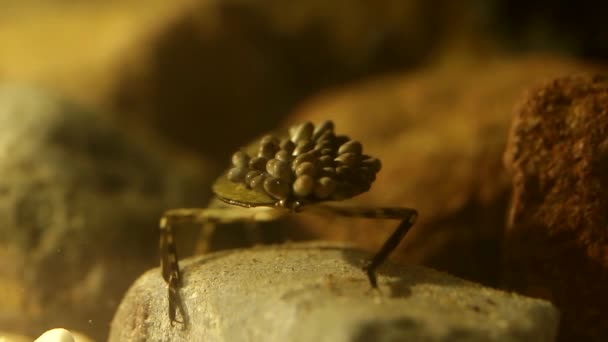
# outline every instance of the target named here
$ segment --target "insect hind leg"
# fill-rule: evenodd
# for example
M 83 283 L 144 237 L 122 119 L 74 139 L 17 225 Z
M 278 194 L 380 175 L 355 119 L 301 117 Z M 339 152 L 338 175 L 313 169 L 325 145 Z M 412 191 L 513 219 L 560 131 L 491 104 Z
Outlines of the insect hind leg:
M 367 275 L 370 285 L 374 288 L 378 288 L 376 273 L 377 269 L 390 255 L 395 249 L 416 221 L 418 214 L 415 209 L 398 207 L 384 208 L 356 207 L 352 206 L 318 205 L 304 209 L 307 212 L 323 215 L 337 215 L 349 217 L 358 217 L 374 219 L 387 219 L 402 220 L 397 227 L 384 243 L 378 252 L 373 257 L 364 269 Z
M 374 288 L 378 288 L 376 273 L 377 268 L 385 261 L 396 248 L 413 225 L 417 218 L 417 211 L 409 212 L 409 217 L 404 218 L 394 231 L 384 243 L 378 252 L 374 256 L 365 268 L 366 273 L 371 286 Z

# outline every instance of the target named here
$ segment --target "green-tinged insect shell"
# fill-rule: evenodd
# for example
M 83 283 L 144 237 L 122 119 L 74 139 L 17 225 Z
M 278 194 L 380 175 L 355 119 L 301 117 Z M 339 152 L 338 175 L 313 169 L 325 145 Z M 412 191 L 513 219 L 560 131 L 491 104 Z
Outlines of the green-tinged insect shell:
M 291 140 L 296 143 L 303 141 L 311 140 L 312 134 L 313 134 L 314 126 L 311 122 L 305 122 L 298 126 L 297 126 L 291 130 Z
M 285 162 L 289 162 L 291 159 L 292 158 L 291 153 L 285 150 L 279 150 L 275 155 L 275 159 L 280 160 Z
M 300 140 L 296 145 L 296 146 L 292 154 L 295 156 L 297 156 L 310 151 L 314 148 L 314 144 L 312 141 L 308 140 Z
M 244 183 L 249 186 L 251 187 L 251 183 L 254 178 L 258 176 L 263 174 L 263 171 L 257 170 L 251 170 L 247 172 L 244 179 Z
M 246 168 L 247 167 L 250 160 L 250 159 L 249 155 L 242 151 L 237 151 L 239 152 L 234 153 L 232 157 L 232 164 L 236 167 L 242 168 Z
M 248 169 L 244 167 L 235 167 L 230 169 L 227 176 L 230 181 L 235 182 L 240 182 L 244 180 L 246 175 L 248 171 Z
M 338 164 L 348 166 L 355 166 L 359 161 L 359 155 L 358 155 L 354 153 L 343 153 L 334 159 Z
M 341 145 L 338 150 L 338 154 L 351 153 L 355 153 L 353 154 L 360 155 L 362 152 L 362 146 L 360 142 L 352 140 L 349 141 Z
M 276 159 L 272 159 L 267 162 L 266 166 L 266 170 L 271 176 L 285 180 L 288 180 L 290 177 L 290 167 L 287 162 Z
M 296 144 L 289 139 L 283 139 L 280 144 L 280 149 L 285 151 L 291 154 L 295 148 Z
M 367 156 L 366 155 L 367 158 L 361 161 L 361 166 L 366 167 L 368 167 L 376 173 L 380 171 L 381 169 L 381 163 L 379 159 Z
M 314 179 L 310 175 L 306 175 L 299 176 L 295 181 L 293 185 L 293 191 L 296 196 L 301 197 L 305 197 L 311 194 L 315 185 Z
M 313 140 L 318 140 L 320 136 L 326 132 L 332 132 L 334 129 L 334 124 L 331 120 L 327 120 L 318 125 L 313 134 Z
M 317 173 L 318 169 L 317 168 L 313 162 L 302 162 L 296 167 L 295 171 L 295 175 L 298 177 L 304 175 L 308 175 L 312 177 L 315 177 Z
M 268 194 L 277 199 L 286 199 L 289 195 L 290 189 L 287 181 L 277 178 L 267 178 L 264 182 L 263 188 Z
M 249 163 L 249 168 L 255 170 L 264 171 L 266 168 L 267 158 L 261 157 L 257 156 L 259 157 L 252 158 Z
M 327 198 L 331 196 L 335 190 L 336 184 L 335 180 L 329 177 L 321 177 L 315 184 L 314 189 L 314 193 L 317 198 L 323 199 Z

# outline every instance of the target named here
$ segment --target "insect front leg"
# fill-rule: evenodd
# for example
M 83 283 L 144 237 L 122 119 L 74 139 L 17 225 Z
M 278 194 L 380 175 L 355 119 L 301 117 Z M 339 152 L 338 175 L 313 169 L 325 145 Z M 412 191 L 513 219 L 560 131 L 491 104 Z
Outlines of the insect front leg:
M 163 278 L 168 285 L 169 311 L 169 316 L 171 323 L 178 322 L 185 323 L 185 312 L 183 305 L 179 296 L 178 291 L 182 284 L 181 273 L 179 268 L 176 244 L 175 245 L 174 221 L 170 215 L 164 214 L 160 221 L 160 246 L 161 270 Z M 176 316 L 179 309 L 183 321 L 178 321 Z
M 370 285 L 374 288 L 378 288 L 376 270 L 390 255 L 398 245 L 416 221 L 418 214 L 415 209 L 395 207 L 391 208 L 378 208 L 347 206 L 325 205 L 308 206 L 304 211 L 307 212 L 322 215 L 336 215 L 348 217 L 356 217 L 376 219 L 385 219 L 402 220 L 397 227 L 384 243 L 380 249 L 373 257 L 367 265 L 365 269 Z
M 208 224 L 234 223 L 237 222 L 259 222 L 275 220 L 288 213 L 287 211 L 275 209 L 274 207 L 257 207 L 251 208 L 233 207 L 215 208 L 191 208 L 170 210 L 164 213 L 160 221 L 160 251 L 161 271 L 163 278 L 168 285 L 169 315 L 172 324 L 176 322 L 181 323 L 186 323 L 186 312 L 182 301 L 179 295 L 179 289 L 183 284 L 183 276 L 179 267 L 177 250 L 175 242 L 175 228 L 185 223 Z M 178 318 L 178 311 L 181 317 L 181 322 Z

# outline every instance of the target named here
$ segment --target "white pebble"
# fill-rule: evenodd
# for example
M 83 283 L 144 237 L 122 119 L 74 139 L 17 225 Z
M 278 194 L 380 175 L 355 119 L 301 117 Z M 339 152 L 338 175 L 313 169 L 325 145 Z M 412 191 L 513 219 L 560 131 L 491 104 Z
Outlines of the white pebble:
M 47 331 L 43 334 L 33 342 L 75 342 L 73 335 L 67 330 L 62 328 L 58 328 Z

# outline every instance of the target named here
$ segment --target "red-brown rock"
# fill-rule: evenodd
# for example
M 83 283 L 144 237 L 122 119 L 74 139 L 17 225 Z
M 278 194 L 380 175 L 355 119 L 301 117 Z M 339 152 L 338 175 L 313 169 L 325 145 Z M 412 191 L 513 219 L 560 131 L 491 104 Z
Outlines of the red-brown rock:
M 608 83 L 608 79 L 595 76 L 574 76 L 555 79 L 530 91 L 518 111 L 513 123 L 504 162 L 512 174 L 513 192 L 505 243 L 505 285 L 520 292 L 552 300 L 562 311 L 561 340 L 585 340 L 608 341 Z
M 312 101 L 292 117 L 292 121 L 333 119 L 336 125 L 336 130 L 362 142 L 364 151 L 382 160 L 382 169 L 370 191 L 352 200 L 358 204 L 378 206 L 407 206 L 419 209 L 419 220 L 394 255 L 397 259 L 420 263 L 487 284 L 496 284 L 499 274 L 501 240 L 510 190 L 509 177 L 501 164 L 513 107 L 526 88 L 542 79 L 581 69 L 581 64 L 555 58 L 537 57 L 505 59 L 454 68 L 430 69 L 413 74 L 397 75 L 337 91 Z M 333 218 L 320 223 L 313 217 L 314 223 L 306 219 L 304 228 L 317 238 L 351 241 L 371 250 L 376 250 L 396 226 L 394 221 Z

